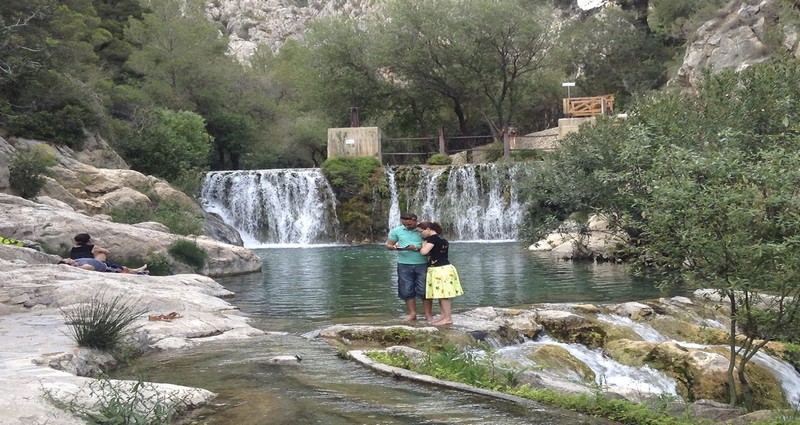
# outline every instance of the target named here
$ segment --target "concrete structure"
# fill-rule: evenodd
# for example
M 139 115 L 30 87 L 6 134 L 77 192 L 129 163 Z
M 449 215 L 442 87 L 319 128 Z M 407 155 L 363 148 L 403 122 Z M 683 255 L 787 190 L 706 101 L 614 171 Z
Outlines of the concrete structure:
M 328 158 L 339 157 L 353 157 L 374 156 L 381 161 L 381 133 L 379 128 L 375 127 L 349 127 L 345 128 L 328 128 L 327 152 Z
M 558 139 L 561 140 L 567 136 L 570 133 L 578 131 L 579 127 L 583 124 L 588 122 L 593 124 L 596 120 L 595 117 L 587 117 L 585 118 L 565 118 L 559 119 L 558 124 Z

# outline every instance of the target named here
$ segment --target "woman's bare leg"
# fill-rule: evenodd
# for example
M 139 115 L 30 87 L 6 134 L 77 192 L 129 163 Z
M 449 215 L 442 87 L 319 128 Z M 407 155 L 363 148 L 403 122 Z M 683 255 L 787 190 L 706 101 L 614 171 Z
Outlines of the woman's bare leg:
M 445 325 L 453 323 L 451 315 L 452 315 L 452 301 L 448 297 L 444 299 L 440 299 L 441 315 L 440 319 L 431 324 L 437 326 Z

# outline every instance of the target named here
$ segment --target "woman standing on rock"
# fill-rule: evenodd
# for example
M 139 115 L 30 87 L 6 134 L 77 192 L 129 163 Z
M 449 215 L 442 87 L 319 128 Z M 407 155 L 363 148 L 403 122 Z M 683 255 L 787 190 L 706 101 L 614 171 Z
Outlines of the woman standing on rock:
M 448 260 L 449 248 L 449 242 L 440 236 L 442 229 L 438 223 L 426 221 L 418 224 L 417 228 L 424 239 L 420 254 L 428 256 L 428 268 L 426 282 L 426 299 L 438 299 L 441 311 L 441 317 L 430 324 L 437 326 L 452 324 L 452 303 L 451 298 L 463 295 L 463 291 L 456 268 Z

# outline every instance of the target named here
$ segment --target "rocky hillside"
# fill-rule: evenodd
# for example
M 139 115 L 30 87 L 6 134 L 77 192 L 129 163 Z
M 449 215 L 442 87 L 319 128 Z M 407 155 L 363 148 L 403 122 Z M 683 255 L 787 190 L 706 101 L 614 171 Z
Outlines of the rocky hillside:
M 670 84 L 691 90 L 699 80 L 703 70 L 710 67 L 716 70 L 732 68 L 738 70 L 767 60 L 776 53 L 768 45 L 768 38 L 778 38 L 782 47 L 796 58 L 800 58 L 800 28 L 780 21 L 777 11 L 778 0 L 764 0 L 759 3 L 745 0 L 737 0 L 732 2 L 713 19 L 706 22 L 698 28 L 687 47 L 682 63 Z M 377 8 L 378 0 L 213 0 L 208 3 L 206 11 L 210 19 L 221 23 L 230 39 L 229 47 L 232 54 L 246 63 L 259 45 L 264 45 L 276 52 L 288 38 L 300 38 L 311 20 L 326 16 L 343 15 L 354 17 L 366 16 Z M 575 1 L 571 10 L 564 13 L 570 15 L 589 10 L 600 11 L 609 4 L 605 0 Z

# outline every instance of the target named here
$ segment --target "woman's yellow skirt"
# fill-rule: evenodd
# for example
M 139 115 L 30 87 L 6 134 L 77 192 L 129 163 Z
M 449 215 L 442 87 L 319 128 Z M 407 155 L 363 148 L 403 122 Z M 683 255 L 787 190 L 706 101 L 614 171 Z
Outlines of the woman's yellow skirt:
M 432 299 L 453 298 L 464 294 L 456 268 L 451 264 L 449 265 L 434 267 L 428 267 L 427 271 L 426 294 L 426 299 Z

